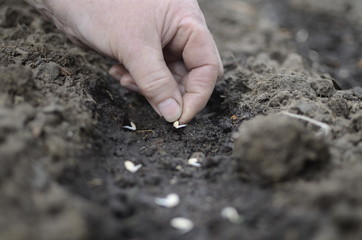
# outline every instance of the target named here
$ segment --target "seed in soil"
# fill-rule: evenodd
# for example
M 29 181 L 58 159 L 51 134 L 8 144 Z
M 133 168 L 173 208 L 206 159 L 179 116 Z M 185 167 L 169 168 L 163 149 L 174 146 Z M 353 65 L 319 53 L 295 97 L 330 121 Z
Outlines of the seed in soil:
M 188 165 L 190 165 L 196 167 L 201 167 L 201 163 L 199 163 L 197 158 L 190 158 L 188 161 Z
M 155 198 L 154 202 L 158 205 L 161 206 L 168 208 L 172 208 L 177 206 L 179 204 L 180 200 L 179 196 L 177 194 L 173 193 L 168 195 L 164 198 Z
M 176 217 L 178 218 L 173 218 L 170 223 L 171 226 L 179 230 L 179 232 L 183 234 L 188 232 L 192 230 L 194 226 L 194 223 L 190 220 L 186 218 L 180 217 Z
M 135 165 L 133 162 L 129 161 L 125 161 L 124 164 L 125 167 L 129 172 L 134 173 L 138 171 L 142 166 L 142 164 Z
M 173 124 L 173 125 L 176 129 L 183 128 L 187 126 L 187 124 L 180 124 L 179 121 L 175 121 Z
M 135 131 L 137 129 L 135 123 L 131 122 L 130 123 L 131 126 L 123 126 L 124 129 L 129 129 L 127 130 Z
M 242 219 L 237 210 L 233 207 L 228 206 L 228 207 L 223 208 L 221 212 L 221 216 L 225 219 L 229 220 L 232 223 L 239 223 L 243 220 Z

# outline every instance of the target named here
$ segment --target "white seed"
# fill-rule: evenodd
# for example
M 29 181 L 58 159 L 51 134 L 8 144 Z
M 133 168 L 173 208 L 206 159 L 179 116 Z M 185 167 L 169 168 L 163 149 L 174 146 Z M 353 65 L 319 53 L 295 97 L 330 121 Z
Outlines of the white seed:
M 191 165 L 197 167 L 201 167 L 201 164 L 199 163 L 197 158 L 190 158 L 188 161 L 188 165 Z
M 180 200 L 179 196 L 177 194 L 173 193 L 168 195 L 164 198 L 155 198 L 154 202 L 158 205 L 161 206 L 168 208 L 172 208 L 177 206 L 179 204 Z
M 182 233 L 186 233 L 192 230 L 194 226 L 194 223 L 190 220 L 186 218 L 178 217 L 173 219 L 172 219 L 170 223 L 171 226 L 177 229 Z
M 131 126 L 123 126 L 123 128 L 128 129 L 134 131 L 137 129 L 135 123 L 131 122 L 130 123 Z
M 187 126 L 187 124 L 181 124 L 180 126 L 179 121 L 175 121 L 173 124 L 173 125 L 176 129 L 183 128 Z
M 179 125 L 179 121 L 175 121 L 173 124 L 173 125 L 176 129 Z
M 239 214 L 235 208 L 233 207 L 225 207 L 221 212 L 221 216 L 226 219 L 233 223 L 239 223 L 241 220 L 241 218 Z
M 124 164 L 125 167 L 129 172 L 134 173 L 138 171 L 142 166 L 142 164 L 134 165 L 134 163 L 130 161 L 125 161 Z

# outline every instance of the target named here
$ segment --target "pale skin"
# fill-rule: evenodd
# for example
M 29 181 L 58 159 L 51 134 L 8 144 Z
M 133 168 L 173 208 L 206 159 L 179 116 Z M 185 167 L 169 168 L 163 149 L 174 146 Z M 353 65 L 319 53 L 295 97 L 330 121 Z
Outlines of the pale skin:
M 212 36 L 207 28 L 205 20 L 196 0 L 60 0 L 25 0 L 37 8 L 55 23 L 57 27 L 64 31 L 72 41 L 89 47 L 100 53 L 115 59 L 120 63 L 111 67 L 109 72 L 115 79 L 119 80 L 122 86 L 145 96 L 155 111 L 167 121 L 172 122 L 177 120 L 181 123 L 187 123 L 192 120 L 194 116 L 204 108 L 211 95 L 218 78 L 223 74 L 223 70 L 219 54 Z

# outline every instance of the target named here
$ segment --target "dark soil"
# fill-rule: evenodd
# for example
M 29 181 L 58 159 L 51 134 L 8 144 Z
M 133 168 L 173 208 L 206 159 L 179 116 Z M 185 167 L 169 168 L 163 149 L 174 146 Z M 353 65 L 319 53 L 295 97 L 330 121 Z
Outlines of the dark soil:
M 105 73 L 112 61 L 73 46 L 66 37 L 24 3 L 14 0 L 0 0 L 0 187 L 0 239 L 72 240 L 83 239 L 311 239 L 319 240 L 362 239 L 362 227 L 362 118 L 361 59 L 361 29 L 359 23 L 332 12 L 327 15 L 316 10 L 311 14 L 305 9 L 279 1 L 200 1 L 210 27 L 218 43 L 225 67 L 225 78 L 217 85 L 208 105 L 186 128 L 177 129 L 158 117 L 142 97 L 123 89 Z M 184 217 L 192 220 L 195 226 L 190 232 L 182 234 L 169 224 L 174 217 Z M 166 196 L 176 192 L 180 197 L 180 204 L 173 208 L 167 208 L 156 205 L 153 199 Z M 230 221 L 220 216 L 224 207 L 234 207 L 239 213 L 239 221 Z M 124 161 L 143 165 L 136 173 L 127 172 Z M 202 167 L 187 165 L 187 159 L 197 156 Z M 324 124 L 322 128 L 312 122 L 298 119 L 304 116 Z M 136 132 L 124 129 L 132 120 L 137 126 Z M 337 24 L 339 29 L 325 27 L 327 19 L 330 25 Z M 331 59 L 338 59 L 337 65 L 330 64 Z M 308 31 L 308 39 L 302 39 Z
M 271 1 L 270 7 L 278 15 L 275 19 L 281 27 L 288 29 L 295 35 L 295 42 L 298 50 L 307 62 L 321 73 L 328 73 L 335 78 L 341 88 L 346 89 L 358 86 L 362 86 L 362 67 L 361 50 L 362 40 L 361 25 L 352 23 L 346 19 L 353 14 L 353 9 L 357 7 L 352 4 L 353 0 L 348 0 L 343 4 L 338 12 L 330 12 L 310 9 L 301 4 L 294 9 L 283 1 Z

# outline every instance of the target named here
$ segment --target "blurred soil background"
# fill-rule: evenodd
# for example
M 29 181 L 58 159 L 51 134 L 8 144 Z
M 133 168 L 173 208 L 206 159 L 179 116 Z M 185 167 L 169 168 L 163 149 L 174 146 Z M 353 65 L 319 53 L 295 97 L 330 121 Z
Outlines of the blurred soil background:
M 0 0 L 0 240 L 163 239 L 283 239 L 287 240 L 308 239 L 319 240 L 362 239 L 362 73 L 362 2 L 358 0 L 326 0 L 322 1 L 302 0 L 201 0 L 200 3 L 210 28 L 216 39 L 225 67 L 225 77 L 216 87 L 208 105 L 186 128 L 176 130 L 157 116 L 142 97 L 123 89 L 106 74 L 112 60 L 72 45 L 63 34 L 31 8 L 20 0 Z M 187 233 L 180 233 L 169 224 L 175 216 L 191 219 L 195 227 Z M 172 193 L 180 195 L 180 204 L 173 208 L 165 208 L 155 204 L 154 199 Z M 143 167 L 135 173 L 126 171 L 124 161 L 131 161 Z M 239 213 L 228 219 L 220 214 L 228 206 Z M 187 159 L 197 157 L 202 167 L 187 165 Z M 137 131 L 122 129 L 131 121 L 137 125 Z

